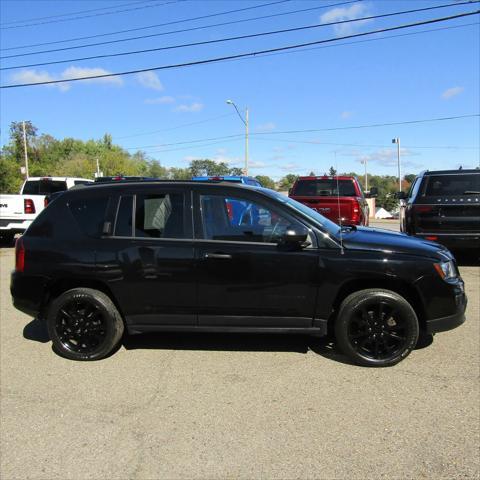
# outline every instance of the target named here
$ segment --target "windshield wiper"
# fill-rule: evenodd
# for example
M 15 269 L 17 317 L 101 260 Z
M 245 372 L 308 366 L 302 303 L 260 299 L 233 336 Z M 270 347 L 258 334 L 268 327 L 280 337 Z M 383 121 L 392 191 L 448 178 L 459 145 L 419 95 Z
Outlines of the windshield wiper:
M 468 190 L 463 192 L 465 193 L 463 194 L 480 194 L 480 191 Z

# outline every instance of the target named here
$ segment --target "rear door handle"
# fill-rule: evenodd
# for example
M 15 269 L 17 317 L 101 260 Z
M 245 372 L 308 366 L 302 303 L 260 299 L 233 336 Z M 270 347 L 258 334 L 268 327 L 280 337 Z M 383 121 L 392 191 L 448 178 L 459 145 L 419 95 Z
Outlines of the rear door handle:
M 205 259 L 231 259 L 232 257 L 233 256 L 229 254 L 217 253 L 205 253 L 204 256 Z

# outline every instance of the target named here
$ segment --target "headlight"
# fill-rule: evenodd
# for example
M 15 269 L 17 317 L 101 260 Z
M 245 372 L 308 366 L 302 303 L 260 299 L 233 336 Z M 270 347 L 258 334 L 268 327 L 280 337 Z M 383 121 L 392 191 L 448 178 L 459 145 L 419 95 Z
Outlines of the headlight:
M 449 260 L 441 263 L 435 263 L 434 266 L 437 272 L 441 277 L 441 278 L 446 280 L 457 277 L 457 273 L 456 268 L 453 261 Z

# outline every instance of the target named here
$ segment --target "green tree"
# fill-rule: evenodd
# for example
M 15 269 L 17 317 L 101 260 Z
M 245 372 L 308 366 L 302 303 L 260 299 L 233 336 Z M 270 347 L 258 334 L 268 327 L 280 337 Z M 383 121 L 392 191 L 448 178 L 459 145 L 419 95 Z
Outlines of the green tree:
M 329 171 L 328 175 L 331 176 L 335 176 L 337 175 L 337 171 L 332 165 L 329 170 Z
M 290 189 L 293 185 L 298 177 L 297 175 L 293 174 L 287 174 L 287 175 L 280 179 L 279 183 L 279 187 L 278 185 L 280 191 L 286 191 Z
M 226 163 L 222 162 L 216 162 L 212 160 L 206 159 L 200 159 L 196 160 L 191 160 L 190 165 L 191 176 L 222 176 L 230 174 L 230 169 Z
M 168 178 L 168 169 L 165 167 L 161 166 L 160 162 L 156 160 L 153 160 L 149 165 L 148 176 L 150 176 L 160 178 Z
M 258 175 L 254 177 L 261 183 L 263 187 L 271 189 L 275 189 L 275 181 L 268 176 L 264 175 Z

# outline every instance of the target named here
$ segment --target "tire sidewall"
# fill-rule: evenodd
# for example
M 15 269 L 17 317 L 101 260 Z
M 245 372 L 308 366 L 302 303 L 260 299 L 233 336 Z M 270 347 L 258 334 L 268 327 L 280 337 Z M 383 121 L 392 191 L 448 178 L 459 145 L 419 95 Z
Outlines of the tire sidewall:
M 343 352 L 358 364 L 365 366 L 385 367 L 394 365 L 401 361 L 408 356 L 415 347 L 419 336 L 419 327 L 417 315 L 411 305 L 402 296 L 390 291 L 374 289 L 357 292 L 347 297 L 342 304 L 335 325 L 335 336 L 340 347 Z M 351 344 L 348 338 L 348 329 L 349 321 L 356 310 L 363 305 L 372 303 L 372 300 L 380 301 L 382 300 L 395 305 L 407 325 L 407 341 L 403 349 L 394 356 L 388 359 L 373 359 L 363 355 L 357 351 Z
M 123 323 L 116 308 L 108 297 L 101 292 L 90 289 L 75 289 L 65 292 L 51 302 L 48 311 L 46 320 L 48 332 L 51 339 L 53 348 L 57 354 L 66 358 L 82 361 L 91 360 L 98 360 L 105 357 L 115 348 L 123 333 Z M 106 334 L 104 341 L 92 352 L 84 353 L 72 351 L 66 347 L 60 339 L 56 331 L 56 320 L 59 310 L 67 303 L 75 300 L 87 301 L 98 307 L 102 314 L 105 322 Z

